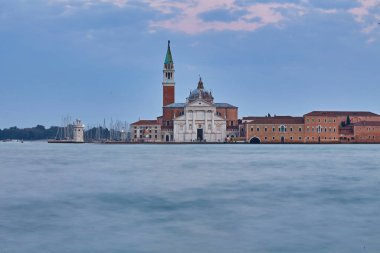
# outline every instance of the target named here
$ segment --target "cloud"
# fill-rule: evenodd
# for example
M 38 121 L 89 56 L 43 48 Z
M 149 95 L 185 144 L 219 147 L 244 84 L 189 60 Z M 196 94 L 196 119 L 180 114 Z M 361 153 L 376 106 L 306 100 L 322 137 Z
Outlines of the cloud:
M 316 11 L 320 12 L 318 13 L 327 14 L 336 14 L 338 13 L 338 9 L 328 9 L 316 8 Z
M 74 13 L 79 9 L 88 9 L 95 6 L 103 4 L 108 4 L 113 5 L 120 8 L 126 7 L 129 1 L 130 0 L 48 0 L 48 3 L 52 5 L 57 4 L 61 5 L 65 8 L 64 9 L 63 15 L 69 15 Z
M 301 4 L 287 3 L 252 3 L 243 5 L 234 0 L 186 0 L 179 2 L 175 2 L 168 0 L 145 0 L 146 3 L 153 9 L 168 17 L 161 20 L 151 21 L 149 26 L 153 29 L 157 29 L 162 28 L 189 34 L 195 34 L 210 31 L 253 31 L 265 26 L 272 25 L 280 25 L 291 16 L 303 16 L 307 10 Z M 215 21 L 202 19 L 202 15 L 214 11 L 219 11 L 222 10 L 231 13 L 241 13 L 232 20 L 219 20 Z
M 380 0 L 357 0 L 358 4 L 359 2 L 359 7 L 353 8 L 348 10 L 348 12 L 352 14 L 354 17 L 356 21 L 361 23 L 365 22 L 367 17 L 373 16 L 374 15 L 370 12 L 374 9 L 379 6 L 380 6 Z
M 349 9 L 348 11 L 354 18 L 354 20 L 363 26 L 361 32 L 371 37 L 367 41 L 367 43 L 372 43 L 376 40 L 374 34 L 379 33 L 377 30 L 379 26 L 378 24 L 380 17 L 379 13 L 380 9 L 380 0 L 356 0 L 359 6 L 354 8 Z

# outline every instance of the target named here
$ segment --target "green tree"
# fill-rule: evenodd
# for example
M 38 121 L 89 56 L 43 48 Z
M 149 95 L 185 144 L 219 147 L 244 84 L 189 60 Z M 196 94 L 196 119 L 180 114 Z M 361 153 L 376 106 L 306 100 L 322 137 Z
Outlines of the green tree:
M 349 116 L 350 115 L 347 115 L 346 124 L 346 125 L 350 125 L 351 124 L 351 120 Z

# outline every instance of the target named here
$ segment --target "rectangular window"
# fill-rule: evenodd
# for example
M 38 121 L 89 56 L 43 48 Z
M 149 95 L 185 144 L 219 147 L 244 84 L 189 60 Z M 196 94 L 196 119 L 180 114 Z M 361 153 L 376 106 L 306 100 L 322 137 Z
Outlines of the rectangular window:
M 299 132 L 302 132 L 302 128 L 299 128 Z
M 291 126 L 290 131 L 291 132 L 293 132 L 293 128 Z
M 257 132 L 261 131 L 260 130 L 260 128 L 257 128 Z
M 155 135 L 155 139 L 159 138 L 157 137 L 159 136 Z
M 253 132 L 253 127 L 251 127 L 251 132 Z
M 265 126 L 265 132 L 267 132 L 267 128 Z
M 273 126 L 272 131 L 273 132 L 275 132 L 275 128 Z

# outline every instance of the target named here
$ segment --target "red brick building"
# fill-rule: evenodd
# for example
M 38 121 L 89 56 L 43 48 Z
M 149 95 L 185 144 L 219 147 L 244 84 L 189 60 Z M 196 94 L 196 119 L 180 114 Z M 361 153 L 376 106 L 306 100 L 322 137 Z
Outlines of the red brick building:
M 261 143 L 304 143 L 304 120 L 302 117 L 280 116 L 275 116 L 273 117 L 243 117 L 243 128 L 240 129 L 241 133 L 245 133 L 245 141 L 252 144 Z
M 340 111 L 314 111 L 304 115 L 303 117 L 280 116 L 270 117 L 244 117 L 241 124 L 240 129 L 241 135 L 245 137 L 245 141 L 249 143 L 380 143 L 380 115 L 370 112 Z
M 370 112 L 337 111 L 314 111 L 304 115 L 305 125 L 305 142 L 310 143 L 330 143 L 349 142 L 355 140 L 351 138 L 355 136 L 354 135 L 353 129 L 345 127 L 347 119 L 351 120 L 348 125 L 353 124 L 360 122 L 371 121 L 380 121 L 380 116 L 374 113 Z
M 354 141 L 357 143 L 380 143 L 380 121 L 362 121 L 364 122 L 360 122 L 353 124 L 352 129 L 353 127 L 354 137 Z

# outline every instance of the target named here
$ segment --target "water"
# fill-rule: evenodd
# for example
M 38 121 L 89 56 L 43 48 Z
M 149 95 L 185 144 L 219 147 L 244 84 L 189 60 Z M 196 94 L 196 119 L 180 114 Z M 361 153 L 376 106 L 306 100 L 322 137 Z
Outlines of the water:
M 239 252 L 380 252 L 380 145 L 132 145 L 66 145 L 26 142 L 22 143 L 0 143 L 0 253 L 42 252 L 147 252 L 205 252 L 210 253 Z

